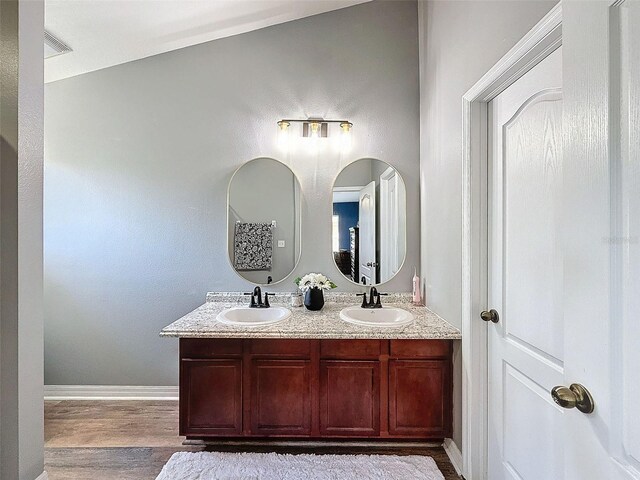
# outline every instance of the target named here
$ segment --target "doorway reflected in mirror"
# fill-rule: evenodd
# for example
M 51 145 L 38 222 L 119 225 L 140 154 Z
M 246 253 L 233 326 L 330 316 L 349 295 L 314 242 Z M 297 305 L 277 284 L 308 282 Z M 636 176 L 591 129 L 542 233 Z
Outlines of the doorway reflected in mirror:
M 401 269 L 406 253 L 406 194 L 404 182 L 397 170 L 385 162 L 374 159 L 360 159 L 342 169 L 333 186 L 332 245 L 334 261 L 338 269 L 348 280 L 361 285 L 375 285 L 389 281 Z

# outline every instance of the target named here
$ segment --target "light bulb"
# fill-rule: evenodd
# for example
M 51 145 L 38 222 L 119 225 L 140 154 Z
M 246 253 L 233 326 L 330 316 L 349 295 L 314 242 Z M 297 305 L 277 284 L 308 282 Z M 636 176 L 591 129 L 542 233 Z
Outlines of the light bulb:
M 349 122 L 340 122 L 341 134 L 341 147 L 344 152 L 349 151 L 352 145 L 351 132 L 352 124 Z
M 308 123 L 308 138 L 307 145 L 308 151 L 312 154 L 317 154 L 319 149 L 320 124 L 321 123 L 312 121 Z
M 310 137 L 315 139 L 319 138 L 320 124 L 321 123 L 315 122 L 311 122 L 310 125 Z
M 289 130 L 290 122 L 289 122 L 283 120 L 278 122 L 278 128 L 279 126 L 278 135 L 278 144 L 281 149 L 286 150 L 289 144 Z

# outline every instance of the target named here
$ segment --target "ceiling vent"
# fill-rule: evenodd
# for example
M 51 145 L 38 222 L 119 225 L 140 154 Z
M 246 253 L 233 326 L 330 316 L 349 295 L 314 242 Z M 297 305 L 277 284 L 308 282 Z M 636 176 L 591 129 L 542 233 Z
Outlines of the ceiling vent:
M 44 35 L 44 58 L 47 59 L 59 55 L 67 53 L 73 50 L 66 44 L 57 38 L 49 32 L 45 30 Z

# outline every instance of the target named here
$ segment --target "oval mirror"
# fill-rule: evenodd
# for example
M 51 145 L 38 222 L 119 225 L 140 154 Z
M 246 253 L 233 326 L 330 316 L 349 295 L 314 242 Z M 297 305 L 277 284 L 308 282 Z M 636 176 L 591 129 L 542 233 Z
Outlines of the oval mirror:
M 300 185 L 294 173 L 284 164 L 276 160 L 268 158 L 258 158 L 245 163 L 235 172 L 230 181 L 228 192 L 228 254 L 232 266 L 240 276 L 254 284 L 265 285 L 280 282 L 290 275 L 298 262 L 301 252 Z
M 359 284 L 374 285 L 386 282 L 395 276 L 402 266 L 406 253 L 406 192 L 404 182 L 397 170 L 385 162 L 374 159 L 360 159 L 345 167 L 338 176 L 333 187 L 332 248 L 336 266 L 347 279 Z

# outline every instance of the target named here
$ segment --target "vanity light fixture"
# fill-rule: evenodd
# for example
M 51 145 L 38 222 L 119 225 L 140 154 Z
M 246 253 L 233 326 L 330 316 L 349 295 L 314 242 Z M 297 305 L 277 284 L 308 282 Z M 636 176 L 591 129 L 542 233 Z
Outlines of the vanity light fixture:
M 349 133 L 354 125 L 347 120 L 328 120 L 320 118 L 311 118 L 307 119 L 284 119 L 277 122 L 280 131 L 288 131 L 288 130 L 292 123 L 303 123 L 302 136 L 305 137 L 313 137 L 324 138 L 328 137 L 328 124 L 339 124 L 339 125 L 343 132 Z
M 278 137 L 278 143 L 283 148 L 287 148 L 289 132 L 292 123 L 302 123 L 302 138 L 308 138 L 312 141 L 310 145 L 312 150 L 316 150 L 318 146 L 317 140 L 321 138 L 327 138 L 329 135 L 329 124 L 338 124 L 340 128 L 341 145 L 343 149 L 348 149 L 351 145 L 351 131 L 354 124 L 346 120 L 328 120 L 320 118 L 310 118 L 306 119 L 284 119 L 277 122 L 279 128 Z

